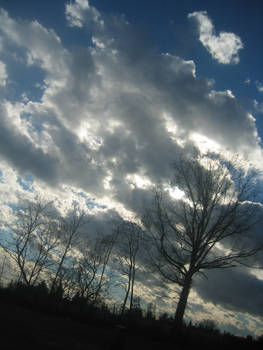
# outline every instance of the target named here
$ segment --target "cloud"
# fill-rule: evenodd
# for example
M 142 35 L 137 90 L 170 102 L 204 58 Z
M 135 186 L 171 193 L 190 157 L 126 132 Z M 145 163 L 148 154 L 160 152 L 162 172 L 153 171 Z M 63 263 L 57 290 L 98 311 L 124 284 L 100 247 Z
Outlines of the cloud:
M 1 60 L 0 63 L 0 87 L 5 87 L 7 83 L 7 80 L 8 76 L 6 70 L 6 66 Z
M 262 298 L 263 286 L 263 281 L 244 269 L 234 268 L 236 269 L 226 269 L 228 270 L 220 269 L 207 272 L 208 280 L 200 278 L 194 282 L 194 288 L 202 299 L 213 303 L 213 304 L 222 306 L 226 309 L 246 313 L 257 316 L 262 316 L 263 304 Z
M 89 47 L 64 48 L 61 40 L 52 29 L 46 29 L 36 21 L 30 22 L 11 19 L 6 11 L 1 11 L 0 30 L 3 36 L 3 43 L 11 42 L 13 53 L 23 49 L 25 53 L 24 70 L 29 69 L 33 66 L 41 70 L 43 79 L 38 84 L 41 88 L 39 101 L 24 98 L 26 91 L 21 87 L 22 95 L 19 103 L 8 102 L 9 112 L 5 111 L 6 101 L 2 107 L 7 142 L 13 146 L 2 148 L 2 157 L 23 172 L 30 172 L 37 178 L 52 186 L 60 186 L 64 185 L 75 186 L 106 202 L 132 209 L 138 208 L 138 201 L 147 201 L 150 195 L 148 189 L 131 186 L 129 178 L 146 178 L 149 184 L 155 183 L 161 180 L 168 181 L 171 175 L 170 163 L 178 152 L 189 152 L 193 146 L 192 133 L 198 133 L 235 152 L 239 152 L 252 159 L 256 154 L 260 154 L 259 143 L 254 119 L 242 107 L 230 91 L 215 91 L 211 80 L 197 77 L 195 71 L 195 63 L 168 53 L 164 54 L 157 53 L 151 46 L 123 16 L 108 16 L 100 13 L 86 1 L 81 0 L 66 5 L 66 15 L 70 24 L 83 28 L 91 23 L 97 24 L 91 26 L 92 43 Z M 10 126 L 13 119 L 21 127 L 14 129 Z
M 73 3 L 70 3 L 66 4 L 66 8 L 65 12 L 67 20 L 70 26 L 82 28 L 85 24 L 95 23 L 100 25 L 103 26 L 103 21 L 100 14 L 95 7 L 94 7 L 90 5 L 88 0 L 77 0 Z
M 13 125 L 12 118 L 16 116 L 12 113 L 12 109 L 8 108 L 8 104 L 2 104 L 0 107 L 0 119 L 1 123 L 0 136 L 0 155 L 23 173 L 27 172 L 31 173 L 38 178 L 51 184 L 53 184 L 56 177 L 55 175 L 56 171 L 56 158 L 51 154 L 47 154 L 39 147 L 35 146 L 27 135 L 23 134 L 23 126 L 20 124 L 21 130 L 18 125 Z
M 252 79 L 248 78 L 244 81 L 244 84 L 250 85 L 251 84 L 251 80 Z
M 263 114 L 263 103 L 258 102 L 256 99 L 253 101 L 253 104 L 254 108 L 257 113 Z
M 28 65 L 38 65 L 43 69 L 51 73 L 57 79 L 63 70 L 64 66 L 64 62 L 63 61 L 65 53 L 61 45 L 60 39 L 53 30 L 44 28 L 38 21 L 24 22 L 20 20 L 16 21 L 9 17 L 8 12 L 0 8 L 0 28 L 5 44 L 6 40 L 15 45 L 18 52 L 18 48 L 26 48 L 26 57 Z
M 188 18 L 193 19 L 197 22 L 199 34 L 199 39 L 204 46 L 215 60 L 222 64 L 237 64 L 239 61 L 239 50 L 243 48 L 243 44 L 239 36 L 233 33 L 227 32 L 221 32 L 216 36 L 213 24 L 211 20 L 208 16 L 206 11 L 199 11 L 188 14 Z
M 258 91 L 262 93 L 263 91 L 263 86 L 261 82 L 257 81 L 256 80 L 255 84 Z

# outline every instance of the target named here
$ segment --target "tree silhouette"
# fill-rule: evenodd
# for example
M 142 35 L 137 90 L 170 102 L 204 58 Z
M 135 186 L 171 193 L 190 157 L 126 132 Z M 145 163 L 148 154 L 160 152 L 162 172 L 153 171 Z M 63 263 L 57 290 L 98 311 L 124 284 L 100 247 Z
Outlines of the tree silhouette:
M 110 257 L 112 249 L 116 239 L 115 233 L 107 236 L 98 235 L 93 240 L 83 239 L 81 246 L 79 248 L 76 256 L 71 256 L 71 263 L 63 280 L 65 288 L 69 295 L 75 295 L 85 300 L 91 304 L 95 304 L 102 297 L 102 293 L 105 292 L 109 283 L 109 275 L 105 273 Z
M 119 231 L 118 240 L 118 245 L 120 249 L 120 253 L 117 259 L 119 264 L 119 269 L 121 273 L 127 280 L 124 285 L 125 287 L 125 294 L 121 313 L 124 314 L 128 298 L 130 298 L 130 303 L 129 307 L 130 311 L 133 309 L 134 295 L 134 288 L 137 266 L 137 255 L 140 248 L 141 242 L 143 238 L 143 232 L 140 226 L 134 222 L 130 221 L 124 221 L 118 226 L 117 230 Z
M 151 263 L 166 281 L 181 285 L 181 290 L 176 310 L 175 318 L 178 325 L 182 324 L 188 297 L 192 284 L 193 276 L 197 273 L 204 274 L 204 271 L 210 269 L 234 267 L 244 259 L 253 255 L 258 251 L 259 247 L 254 246 L 249 238 L 249 233 L 258 220 L 258 212 L 256 203 L 252 202 L 255 198 L 255 185 L 256 171 L 246 171 L 241 168 L 237 160 L 227 162 L 221 158 L 212 155 L 200 157 L 197 159 L 181 158 L 173 164 L 174 178 L 172 185 L 181 190 L 183 194 L 181 199 L 173 198 L 165 188 L 160 186 L 155 190 L 153 203 L 152 207 L 146 210 L 143 222 L 150 233 L 149 238 L 152 244 L 150 252 Z
M 37 283 L 42 272 L 49 267 L 51 262 L 49 258 L 51 253 L 58 246 L 58 239 L 56 235 L 56 228 L 55 219 L 50 210 L 51 202 L 47 203 L 43 201 L 38 201 L 34 203 L 22 203 L 21 208 L 15 212 L 15 222 L 9 225 L 8 229 L 10 234 L 8 239 L 1 242 L 1 246 L 9 256 L 16 264 L 20 273 L 19 280 L 23 281 L 26 285 L 34 285 Z
M 99 251 L 102 258 L 101 271 L 99 279 L 99 281 L 94 297 L 93 303 L 96 304 L 96 303 L 101 295 L 102 289 L 104 287 L 105 283 L 105 275 L 106 269 L 110 259 L 112 252 L 114 246 L 118 237 L 118 231 L 114 232 L 113 232 L 109 235 L 104 237 L 100 242 L 99 247 Z
M 53 265 L 56 265 L 55 272 L 51 271 L 51 288 L 50 286 L 51 293 L 55 293 L 57 288 L 61 288 L 63 281 L 64 275 L 68 270 L 65 266 L 68 258 L 73 248 L 77 246 L 80 240 L 81 234 L 88 228 L 86 227 L 90 220 L 90 217 L 86 213 L 75 206 L 73 209 L 68 212 L 66 217 L 61 217 L 58 224 L 57 229 L 57 233 L 59 240 L 59 246 L 56 252 L 55 259 L 56 257 L 56 263 Z

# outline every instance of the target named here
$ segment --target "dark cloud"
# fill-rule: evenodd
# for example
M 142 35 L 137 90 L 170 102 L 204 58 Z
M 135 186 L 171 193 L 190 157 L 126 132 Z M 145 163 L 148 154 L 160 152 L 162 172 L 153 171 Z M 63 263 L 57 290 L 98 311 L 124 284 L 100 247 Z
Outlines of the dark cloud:
M 187 312 L 193 314 L 200 312 L 204 312 L 204 310 L 207 314 L 211 314 L 211 312 L 206 310 L 205 309 L 203 305 L 201 304 L 197 304 L 189 302 L 188 301 L 187 308 Z
M 50 134 L 55 145 L 59 150 L 59 156 L 60 162 L 57 166 L 57 172 L 60 183 L 65 183 L 79 187 L 98 194 L 103 190 L 102 184 L 106 169 L 98 162 L 94 161 L 93 152 L 86 144 L 81 142 L 76 134 L 72 132 L 59 123 L 59 126 L 50 130 Z
M 194 288 L 202 299 L 224 307 L 229 310 L 231 310 L 248 313 L 258 316 L 262 316 L 263 310 L 263 301 L 262 297 L 263 289 L 263 280 L 257 278 L 246 270 L 237 268 L 235 269 L 220 269 L 209 271 L 207 274 L 208 279 L 201 278 L 195 279 Z
M 0 155 L 13 166 L 19 170 L 22 174 L 30 172 L 31 173 L 38 178 L 52 185 L 56 185 L 58 180 L 57 175 L 57 170 L 59 166 L 59 160 L 51 154 L 47 154 L 40 148 L 33 144 L 27 136 L 22 134 L 20 130 L 13 125 L 8 123 L 8 118 L 5 110 L 2 105 L 0 112 L 0 121 L 1 125 L 0 132 Z
M 95 215 L 91 217 L 91 219 L 88 224 L 87 236 L 90 237 L 95 237 L 98 235 L 104 236 L 105 235 L 111 235 L 116 229 L 116 222 L 121 219 L 120 218 L 119 214 L 114 210 L 105 210 L 99 212 Z

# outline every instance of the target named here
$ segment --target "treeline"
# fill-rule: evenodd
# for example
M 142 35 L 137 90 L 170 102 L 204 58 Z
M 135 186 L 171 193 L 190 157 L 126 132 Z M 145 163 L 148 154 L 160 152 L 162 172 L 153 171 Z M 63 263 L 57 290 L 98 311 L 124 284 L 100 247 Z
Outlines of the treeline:
M 8 279 L 28 287 L 37 287 L 44 282 L 49 294 L 53 296 L 58 295 L 69 300 L 80 298 L 90 305 L 95 305 L 113 298 L 114 291 L 120 294 L 123 299 L 120 303 L 119 310 L 123 314 L 127 308 L 132 311 L 136 297 L 134 292 L 135 286 L 136 272 L 138 267 L 137 260 L 139 250 L 143 248 L 143 231 L 136 223 L 123 220 L 116 216 L 107 224 L 111 227 L 107 234 L 90 230 L 90 223 L 94 218 L 76 206 L 63 216 L 59 216 L 53 203 L 38 202 L 25 204 L 13 212 L 15 217 L 13 223 L 6 227 L 5 238 L 1 238 L 1 245 L 9 259 L 17 275 Z M 1 270 L 1 282 L 8 273 L 4 265 L 8 262 L 4 258 Z
M 56 327 L 59 327 L 59 317 L 62 324 L 64 320 L 72 321 L 72 333 L 78 328 L 80 324 L 87 326 L 81 335 L 81 339 L 87 339 L 87 344 L 90 337 L 91 327 L 96 327 L 101 330 L 101 336 L 106 335 L 102 345 L 107 345 L 107 348 L 125 348 L 128 342 L 140 342 L 136 345 L 146 346 L 150 345 L 152 349 L 167 348 L 174 346 L 183 349 L 189 349 L 199 346 L 205 349 L 232 349 L 236 348 L 243 349 L 261 349 L 263 344 L 263 337 L 260 337 L 256 340 L 249 336 L 245 338 L 236 336 L 226 332 L 221 333 L 216 326 L 216 323 L 209 320 L 206 320 L 194 325 L 192 323 L 186 324 L 178 329 L 175 318 L 164 313 L 157 320 L 153 305 L 149 304 L 147 310 L 142 310 L 139 300 L 137 298 L 133 310 L 127 310 L 122 315 L 116 308 L 111 308 L 106 304 L 102 302 L 95 305 L 78 296 L 71 299 L 62 296 L 62 294 L 50 294 L 49 290 L 44 282 L 35 286 L 27 286 L 22 282 L 11 283 L 5 287 L 0 287 L 0 302 L 2 303 L 15 305 L 32 310 L 32 312 L 40 312 L 47 315 L 47 321 L 53 324 L 52 318 L 56 316 L 56 323 L 58 324 L 53 326 L 56 333 Z M 13 324 L 11 332 L 17 332 Z M 96 340 L 101 343 L 101 338 Z

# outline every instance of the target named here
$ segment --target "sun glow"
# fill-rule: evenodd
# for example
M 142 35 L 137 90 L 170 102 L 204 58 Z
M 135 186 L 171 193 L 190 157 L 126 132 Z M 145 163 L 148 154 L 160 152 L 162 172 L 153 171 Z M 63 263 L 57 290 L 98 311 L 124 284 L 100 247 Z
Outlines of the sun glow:
M 180 200 L 181 199 L 184 197 L 184 192 L 177 187 L 171 188 L 171 187 L 166 189 L 168 190 L 170 196 L 174 199 Z
M 94 130 L 91 130 L 91 126 L 86 123 L 82 123 L 76 132 L 79 138 L 80 142 L 88 144 L 89 148 L 93 150 L 98 150 L 100 147 L 102 143 L 102 141 L 99 137 L 94 134 Z
M 205 153 L 209 151 L 219 152 L 221 148 L 221 147 L 219 144 L 207 137 L 198 133 L 192 133 L 191 137 L 192 141 L 194 141 L 199 148 L 202 153 Z
M 169 138 L 174 142 L 175 142 L 182 147 L 184 147 L 186 140 L 184 136 L 184 133 L 179 129 L 174 120 L 174 118 L 167 113 L 165 111 L 162 116 L 163 118 L 166 129 L 169 135 Z
M 126 179 L 131 187 L 136 188 L 140 188 L 144 189 L 150 187 L 152 184 L 148 178 L 144 176 L 137 174 L 133 174 L 131 175 L 127 175 Z

